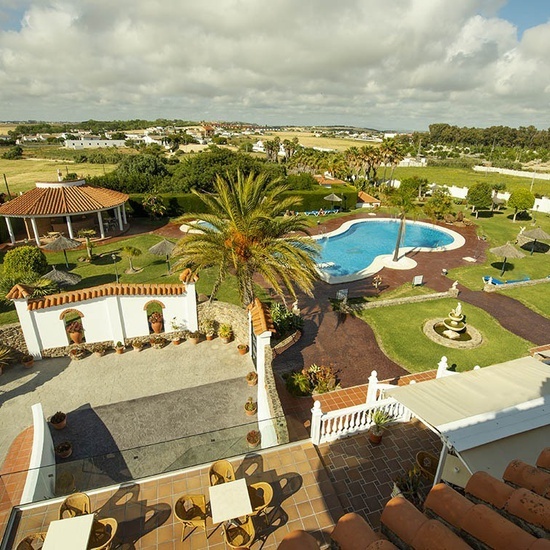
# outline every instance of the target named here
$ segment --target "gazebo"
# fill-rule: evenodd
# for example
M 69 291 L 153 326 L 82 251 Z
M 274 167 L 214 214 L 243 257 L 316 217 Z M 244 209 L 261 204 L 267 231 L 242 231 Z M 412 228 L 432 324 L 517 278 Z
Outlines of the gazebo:
M 127 194 L 103 188 L 87 185 L 84 179 L 69 181 L 37 182 L 36 187 L 0 206 L 0 216 L 4 216 L 12 245 L 16 242 L 15 233 L 11 222 L 12 218 L 22 218 L 25 224 L 28 238 L 36 241 L 37 246 L 41 246 L 41 235 L 58 234 L 67 231 L 69 238 L 74 239 L 75 233 L 82 229 L 98 228 L 98 232 L 103 239 L 112 221 L 122 233 L 127 223 L 125 204 L 129 198 Z M 109 212 L 109 218 L 103 216 Z

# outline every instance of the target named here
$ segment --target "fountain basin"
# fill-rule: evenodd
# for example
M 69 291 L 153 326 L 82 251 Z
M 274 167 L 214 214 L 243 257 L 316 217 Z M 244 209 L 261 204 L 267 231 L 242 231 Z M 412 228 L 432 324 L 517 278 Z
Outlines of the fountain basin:
M 442 346 L 457 349 L 474 349 L 483 343 L 483 337 L 480 331 L 470 325 L 467 326 L 463 332 L 452 331 L 458 336 L 458 339 L 451 339 L 443 335 L 444 331 L 448 330 L 443 322 L 447 319 L 441 318 L 437 318 L 426 321 L 423 327 L 423 332 L 429 339 Z

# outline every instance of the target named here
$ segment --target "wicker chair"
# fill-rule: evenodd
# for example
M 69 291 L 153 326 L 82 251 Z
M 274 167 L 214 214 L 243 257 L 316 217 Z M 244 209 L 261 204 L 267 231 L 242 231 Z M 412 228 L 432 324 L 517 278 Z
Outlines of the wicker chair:
M 212 486 L 227 482 L 233 481 L 236 479 L 233 467 L 229 461 L 225 460 L 218 460 L 212 464 L 209 470 L 209 477 L 210 485 Z
M 416 462 L 421 471 L 422 475 L 430 481 L 434 481 L 435 476 L 437 469 L 439 461 L 437 457 L 430 453 L 426 451 L 422 451 L 417 453 L 416 458 Z
M 223 524 L 223 535 L 228 547 L 234 549 L 249 549 L 255 538 L 255 529 L 252 521 L 252 517 L 248 516 L 246 522 L 237 525 L 233 523 L 227 523 Z
M 46 536 L 46 532 L 38 532 L 27 536 L 20 541 L 15 550 L 35 550 L 42 547 L 40 543 L 44 542 Z
M 113 540 L 116 534 L 118 526 L 116 519 L 112 518 L 102 518 L 94 521 L 89 541 L 88 550 L 102 550 L 111 548 Z
M 198 527 L 204 530 L 206 535 L 206 501 L 204 495 L 200 494 L 201 495 L 185 495 L 179 498 L 175 504 L 174 509 L 174 514 L 178 521 L 182 522 L 182 543 L 185 537 L 185 531 L 188 526 L 193 529 Z M 188 504 L 186 510 L 186 502 Z
M 248 489 L 253 511 L 250 515 L 255 516 L 263 513 L 267 516 L 267 508 L 270 504 L 273 498 L 273 488 L 269 483 L 263 482 L 257 482 L 249 485 Z
M 59 514 L 59 519 L 69 518 L 81 515 L 90 514 L 92 511 L 89 497 L 84 493 L 73 493 L 66 498 L 60 507 Z

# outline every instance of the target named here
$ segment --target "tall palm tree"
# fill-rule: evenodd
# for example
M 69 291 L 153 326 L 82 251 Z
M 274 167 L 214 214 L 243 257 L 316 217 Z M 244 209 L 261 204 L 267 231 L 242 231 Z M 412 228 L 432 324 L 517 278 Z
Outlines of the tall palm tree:
M 416 209 L 414 198 L 416 187 L 412 187 L 412 185 L 407 185 L 408 180 L 404 180 L 399 188 L 395 190 L 388 195 L 388 201 L 390 205 L 398 209 L 398 215 L 400 222 L 392 261 L 397 262 L 399 258 L 399 252 L 403 236 L 407 213 L 408 213 Z
M 280 216 L 281 211 L 294 210 L 301 200 L 297 197 L 284 197 L 283 192 L 289 189 L 278 180 L 268 181 L 264 175 L 243 175 L 239 170 L 236 177 L 216 178 L 214 195 L 194 193 L 207 205 L 208 214 L 190 214 L 183 217 L 181 221 L 199 220 L 208 223 L 199 232 L 189 233 L 179 241 L 173 255 L 177 260 L 174 268 L 189 267 L 197 273 L 203 269 L 213 267 L 217 272 L 212 297 L 217 293 L 220 285 L 229 272 L 236 276 L 242 305 L 247 306 L 254 298 L 253 276 L 258 273 L 281 297 L 285 288 L 295 300 L 297 287 L 311 296 L 314 280 L 318 278 L 314 258 L 319 248 L 307 234 L 307 222 L 304 218 L 295 216 Z

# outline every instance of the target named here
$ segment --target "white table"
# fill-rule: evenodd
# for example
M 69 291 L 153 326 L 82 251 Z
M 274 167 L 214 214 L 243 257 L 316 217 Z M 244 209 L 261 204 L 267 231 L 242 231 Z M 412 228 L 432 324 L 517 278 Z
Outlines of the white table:
M 214 486 L 209 487 L 211 509 L 212 515 L 212 519 L 214 523 L 221 523 L 228 520 L 252 514 L 252 507 L 245 479 L 239 479 L 234 481 L 222 483 Z
M 52 521 L 49 526 L 42 550 L 86 550 L 88 546 L 91 531 L 94 518 L 94 514 L 87 514 L 64 519 Z

